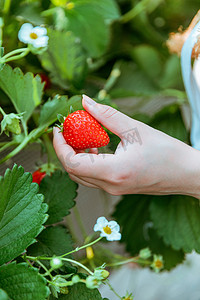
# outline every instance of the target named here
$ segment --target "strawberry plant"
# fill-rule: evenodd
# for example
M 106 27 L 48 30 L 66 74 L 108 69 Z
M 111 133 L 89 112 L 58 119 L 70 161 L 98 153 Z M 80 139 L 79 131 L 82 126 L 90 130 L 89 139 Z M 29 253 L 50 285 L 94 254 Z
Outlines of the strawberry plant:
M 189 144 L 190 121 L 188 121 L 186 93 L 194 111 L 198 105 L 199 88 L 187 78 L 193 78 L 191 57 L 198 54 L 198 47 L 194 48 L 194 40 L 191 35 L 183 51 L 182 61 L 182 79 L 180 59 L 177 55 L 180 44 L 176 44 L 175 52 L 170 45 L 177 41 L 177 35 L 172 35 L 168 43 L 169 51 L 166 45 L 170 32 L 175 31 L 182 25 L 186 28 L 189 24 L 195 11 L 199 8 L 195 0 L 189 1 L 156 1 L 144 0 L 140 1 L 122 0 L 15 0 L 0 0 L 0 168 L 0 299 L 25 300 L 32 299 L 43 300 L 64 299 L 97 300 L 104 299 L 99 290 L 101 285 L 108 285 L 117 298 L 127 300 L 133 299 L 134 295 L 121 288 L 120 296 L 111 285 L 109 279 L 112 268 L 131 262 L 148 267 L 156 272 L 170 270 L 184 261 L 186 253 L 193 251 L 200 253 L 200 211 L 198 200 L 188 196 L 167 196 L 123 195 L 108 220 L 104 217 L 96 216 L 97 222 L 82 244 L 74 239 L 73 228 L 66 225 L 70 215 L 76 205 L 77 190 L 78 186 L 63 169 L 55 153 L 52 142 L 53 127 L 61 120 L 62 126 L 61 130 L 66 141 L 77 151 L 98 147 L 100 152 L 113 153 L 119 142 L 119 138 L 100 124 L 84 110 L 81 101 L 83 93 L 89 95 L 99 103 L 110 105 L 122 111 L 128 115 Z M 26 149 L 34 149 L 36 144 L 40 149 L 34 167 L 16 164 L 17 158 L 24 155 Z M 109 250 L 107 243 L 113 241 L 119 241 L 125 244 L 128 255 L 118 254 Z M 191 143 L 195 140 L 199 122 L 196 120 L 192 133 Z M 184 32 L 177 42 L 184 40 Z

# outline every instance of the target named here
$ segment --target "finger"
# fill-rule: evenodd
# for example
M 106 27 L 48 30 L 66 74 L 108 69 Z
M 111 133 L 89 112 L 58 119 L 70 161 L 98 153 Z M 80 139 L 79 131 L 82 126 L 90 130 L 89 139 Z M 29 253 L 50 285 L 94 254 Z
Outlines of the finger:
M 59 159 L 63 165 L 66 171 L 74 175 L 89 177 L 93 177 L 99 179 L 104 179 L 104 177 L 109 177 L 109 172 L 112 166 L 112 156 L 114 155 L 108 154 L 104 154 L 82 153 L 76 153 L 72 147 L 67 144 L 62 134 L 58 128 L 54 128 L 54 135 L 53 144 L 57 155 Z
M 96 103 L 96 102 L 87 96 L 83 94 L 83 105 L 86 110 L 98 121 L 103 125 L 122 139 L 124 138 L 124 134 L 128 131 L 132 129 L 137 126 L 139 122 L 130 118 L 124 114 L 109 106 Z
M 98 148 L 90 148 L 89 153 L 98 154 Z
M 81 150 L 77 149 L 76 150 L 75 149 L 76 153 L 85 153 L 85 150 Z
M 93 178 L 100 180 L 109 179 L 113 168 L 113 164 L 116 163 L 115 160 L 115 156 L 111 154 L 102 154 L 84 153 L 80 153 L 71 158 L 70 162 L 72 167 L 68 170 L 68 172 L 74 175 L 79 176 Z
M 56 127 L 54 127 L 53 132 L 54 137 L 53 138 L 53 145 L 56 153 L 59 159 L 66 170 L 67 170 L 68 167 L 76 167 L 72 165 L 71 160 L 76 154 L 76 153 L 72 147 L 66 143 L 66 142 L 63 136 L 62 132 L 60 132 L 60 129 Z
M 99 187 L 93 184 L 88 183 L 87 181 L 83 180 L 80 178 L 74 175 L 69 174 L 69 177 L 74 181 L 85 186 L 92 188 L 98 188 L 99 190 Z

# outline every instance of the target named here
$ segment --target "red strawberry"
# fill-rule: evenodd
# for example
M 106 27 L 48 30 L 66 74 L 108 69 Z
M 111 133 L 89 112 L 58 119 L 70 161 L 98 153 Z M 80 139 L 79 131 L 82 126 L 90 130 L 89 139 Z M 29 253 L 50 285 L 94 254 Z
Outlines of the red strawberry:
M 96 148 L 104 146 L 109 143 L 109 137 L 105 130 L 102 127 L 98 121 L 87 112 L 83 110 L 78 110 L 68 115 L 65 119 L 63 126 L 63 135 L 67 143 L 71 146 L 76 149 L 83 150 L 89 148 Z
M 45 83 L 44 86 L 44 90 L 46 90 L 50 88 L 51 86 L 51 82 L 48 76 L 44 73 L 41 73 L 39 74 L 41 78 L 41 81 Z
M 42 180 L 46 175 L 46 172 L 41 172 L 41 169 L 40 169 L 36 170 L 36 171 L 32 173 L 32 178 L 33 178 L 32 182 L 35 182 L 39 184 L 39 186 Z

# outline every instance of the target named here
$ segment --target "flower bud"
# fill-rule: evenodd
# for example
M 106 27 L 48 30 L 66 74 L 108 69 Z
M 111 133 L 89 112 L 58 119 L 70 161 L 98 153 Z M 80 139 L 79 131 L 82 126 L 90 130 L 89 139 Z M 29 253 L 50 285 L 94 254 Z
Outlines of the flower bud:
M 147 259 L 151 256 L 151 252 L 149 248 L 145 248 L 141 250 L 140 249 L 139 256 L 139 257 L 143 259 Z
M 94 272 L 94 277 L 99 280 L 103 280 L 107 278 L 108 278 L 109 274 L 110 274 L 107 270 L 101 269 L 96 269 Z
M 72 280 L 71 280 L 73 284 L 75 284 L 79 282 L 80 282 L 80 277 L 78 275 L 74 275 L 72 278 Z
M 18 114 L 10 113 L 11 114 L 6 114 L 3 119 L 1 123 L 1 134 L 4 131 L 6 135 L 10 136 L 9 135 L 9 131 L 10 132 L 17 135 L 21 134 L 20 119 L 22 118 L 21 115 L 22 114 Z
M 50 261 L 50 265 L 53 269 L 57 269 L 60 268 L 63 264 L 61 259 L 57 257 L 56 257 L 52 258 L 52 260 Z
M 98 288 L 100 286 L 101 282 L 101 281 L 98 280 L 95 276 L 91 275 L 89 275 L 86 279 L 86 284 L 87 288 L 92 289 Z

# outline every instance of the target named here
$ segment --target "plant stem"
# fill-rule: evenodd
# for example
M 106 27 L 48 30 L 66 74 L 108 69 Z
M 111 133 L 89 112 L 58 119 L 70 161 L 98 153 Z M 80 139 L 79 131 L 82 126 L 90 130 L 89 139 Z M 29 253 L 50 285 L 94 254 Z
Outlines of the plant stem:
M 6 117 L 6 114 L 2 108 L 0 106 L 0 111 L 4 117 L 5 115 Z
M 34 140 L 38 138 L 38 136 L 41 136 L 44 132 L 46 128 L 46 126 L 44 127 L 40 127 L 31 131 L 24 139 L 21 144 L 17 147 L 5 157 L 0 160 L 0 164 L 4 162 L 18 153 L 32 140 Z M 22 123 L 22 125 L 23 125 L 25 126 L 26 125 Z M 24 128 L 25 130 L 25 127 Z
M 88 269 L 87 267 L 80 263 L 74 260 L 66 258 L 62 258 L 62 260 L 69 262 L 72 262 L 70 263 L 75 264 L 86 270 L 90 275 L 93 275 L 93 272 Z
M 35 260 L 35 262 L 39 264 L 46 272 L 48 276 L 50 276 L 51 279 L 53 279 L 53 277 L 50 272 L 44 265 L 44 264 L 39 261 L 40 260 Z
M 0 19 L 0 49 L 2 47 L 3 41 L 3 30 L 4 22 L 2 16 Z M 1 53 L 0 55 L 1 57 Z
M 52 275 L 51 275 L 49 270 L 39 261 L 39 259 L 42 260 L 50 260 L 53 258 L 51 257 L 44 257 L 40 256 L 38 257 L 26 256 L 26 258 L 34 261 L 41 265 L 50 277 L 52 278 Z M 72 259 L 64 258 L 60 257 L 62 256 L 57 256 L 60 258 L 65 261 L 70 262 L 79 266 L 84 269 L 91 275 L 93 275 L 93 272 L 88 269 L 87 267 L 80 263 Z
M 118 266 L 132 262 L 140 264 L 150 265 L 152 262 L 147 260 L 140 260 L 139 257 L 135 257 L 133 258 L 127 259 L 123 261 L 118 262 L 111 264 L 107 264 L 108 267 L 111 267 Z
M 9 12 L 11 3 L 11 0 L 5 0 L 4 5 L 3 12 L 6 14 Z
M 1 147 L 0 148 L 0 152 L 1 152 L 14 145 L 17 145 L 18 143 L 14 141 L 11 141 L 6 143 Z
M 111 285 L 107 279 L 105 282 L 109 287 L 112 292 L 120 299 L 122 300 L 122 298 L 114 289 Z
M 61 256 L 59 257 L 61 258 L 68 255 L 83 249 L 93 245 L 102 239 L 102 237 L 99 237 L 99 238 L 92 242 L 88 244 L 84 245 L 80 247 L 77 247 L 76 249 L 69 252 L 65 254 L 64 254 Z
M 121 21 L 122 23 L 126 23 L 130 21 L 138 15 L 143 12 L 145 8 L 149 1 L 150 0 L 143 0 L 139 2 L 132 8 L 132 9 L 121 17 Z
M 30 51 L 30 50 L 29 48 L 25 48 L 26 50 L 27 51 L 23 51 L 21 54 L 13 56 L 10 57 L 5 59 L 5 57 L 3 57 L 0 59 L 0 63 L 2 59 L 3 61 L 1 62 L 5 63 L 11 61 L 17 60 L 22 58 L 26 56 Z
M 70 215 L 69 214 L 65 220 L 66 224 L 66 225 L 69 230 L 71 235 L 74 242 L 74 243 L 78 243 L 79 241 L 78 237 L 76 235 L 73 224 L 72 220 L 72 216 Z
M 82 219 L 80 215 L 79 211 L 77 207 L 77 205 L 76 205 L 73 210 L 74 210 L 74 213 L 78 224 L 84 239 L 88 236 L 87 235 L 84 225 L 82 221 Z
M 10 57 L 20 53 L 24 52 L 29 48 L 25 47 L 27 48 L 22 48 L 14 50 L 8 53 L 2 57 L 2 58 L 6 59 Z

